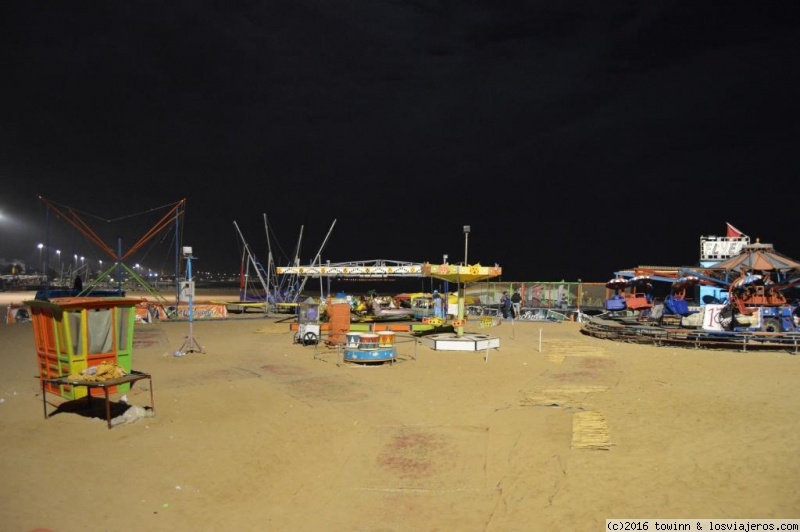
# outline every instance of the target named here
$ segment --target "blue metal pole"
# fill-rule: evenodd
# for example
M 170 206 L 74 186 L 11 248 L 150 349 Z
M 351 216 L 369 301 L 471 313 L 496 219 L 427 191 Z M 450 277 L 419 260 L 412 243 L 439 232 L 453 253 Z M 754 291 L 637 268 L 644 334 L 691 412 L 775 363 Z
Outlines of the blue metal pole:
M 190 325 L 190 337 L 191 335 L 191 325 L 193 321 L 193 292 L 191 283 L 192 275 L 192 271 L 191 264 L 192 260 L 191 257 L 187 257 L 187 281 L 189 288 L 188 305 L 188 309 L 189 315 L 188 317 Z
M 179 253 L 180 247 L 179 234 L 179 212 L 176 208 L 175 225 L 175 265 L 174 278 L 176 293 L 176 306 L 180 300 L 180 285 L 179 280 L 180 262 Z

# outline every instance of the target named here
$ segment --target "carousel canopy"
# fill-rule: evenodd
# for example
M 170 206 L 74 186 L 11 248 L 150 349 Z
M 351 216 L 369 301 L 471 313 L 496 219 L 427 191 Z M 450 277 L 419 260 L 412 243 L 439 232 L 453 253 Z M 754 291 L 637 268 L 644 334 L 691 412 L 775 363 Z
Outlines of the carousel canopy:
M 708 268 L 709 270 L 731 272 L 729 271 L 741 272 L 743 269 L 748 271 L 775 272 L 786 273 L 795 272 L 800 273 L 800 263 L 774 250 L 772 244 L 753 244 L 744 248 L 740 254 L 718 263 Z
M 467 283 L 481 281 L 502 275 L 502 268 L 498 266 L 488 267 L 479 264 L 466 266 L 446 264 L 438 265 L 425 263 L 422 268 L 423 276 L 435 278 L 451 282 L 460 283 Z

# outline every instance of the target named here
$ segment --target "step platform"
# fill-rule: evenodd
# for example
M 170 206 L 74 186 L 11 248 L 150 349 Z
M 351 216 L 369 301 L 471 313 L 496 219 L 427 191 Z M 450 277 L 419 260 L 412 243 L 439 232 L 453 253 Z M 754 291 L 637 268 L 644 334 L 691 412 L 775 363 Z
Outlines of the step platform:
M 500 347 L 500 339 L 489 335 L 477 334 L 464 334 L 458 337 L 456 333 L 442 333 L 438 334 L 428 335 L 421 338 L 421 343 L 426 346 L 438 351 L 468 351 L 472 352 L 490 349 L 496 349 Z

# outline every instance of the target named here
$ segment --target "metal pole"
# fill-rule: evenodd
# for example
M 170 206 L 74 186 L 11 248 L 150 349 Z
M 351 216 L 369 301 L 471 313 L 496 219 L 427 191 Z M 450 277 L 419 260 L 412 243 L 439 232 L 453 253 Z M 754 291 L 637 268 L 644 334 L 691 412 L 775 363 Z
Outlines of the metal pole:
M 265 310 L 268 305 L 268 299 L 269 291 L 268 280 L 265 280 L 262 275 L 255 258 L 251 252 L 249 247 L 236 221 L 233 222 L 233 223 L 242 241 L 244 250 L 248 257 L 248 274 L 249 272 L 249 266 L 251 263 L 253 267 L 265 293 Z M 187 266 L 188 268 L 188 261 Z
M 325 238 L 316 255 L 312 261 L 311 266 L 315 265 L 319 262 L 321 267 L 321 254 L 324 249 L 326 244 L 335 225 L 337 220 L 335 218 Z M 298 296 L 303 290 L 308 277 L 306 275 L 301 283 L 298 292 Z
M 49 281 L 50 259 L 49 261 L 50 253 L 50 229 L 49 218 L 50 210 L 48 206 L 45 213 L 46 224 L 45 241 L 44 246 L 47 251 L 43 267 L 44 273 L 44 288 L 46 296 L 48 297 L 50 285 Z M 41 259 L 41 247 L 40 249 L 40 261 Z
M 461 278 L 461 269 L 459 269 L 459 275 L 457 279 L 459 284 L 458 311 L 458 320 L 460 325 L 456 329 L 456 337 L 462 337 L 464 333 L 463 323 L 465 320 L 465 284 Z M 463 267 L 468 274 L 468 236 L 471 229 L 469 225 L 464 225 L 463 229 L 465 236 L 465 242 L 464 265 Z
M 192 255 L 186 256 L 187 266 L 188 300 L 188 308 L 189 334 L 186 339 L 180 350 L 181 353 L 192 352 L 197 351 L 201 353 L 205 353 L 203 348 L 193 336 L 193 304 L 194 288 L 192 280 L 192 266 L 191 268 Z
M 175 246 L 174 279 L 176 294 L 176 308 L 180 300 L 180 284 L 179 280 L 180 266 L 180 235 L 179 218 L 180 214 L 178 209 L 176 209 L 175 220 Z
M 271 246 L 269 235 L 269 227 L 266 213 L 263 213 L 266 237 L 268 249 L 268 256 L 266 272 L 266 283 L 265 306 L 265 314 L 268 314 L 270 302 L 270 285 L 275 282 L 271 277 L 274 267 L 272 255 Z
M 121 241 L 121 237 L 117 237 L 117 251 L 116 264 L 117 286 L 117 291 L 119 296 L 122 296 L 122 269 L 121 262 L 122 258 Z M 177 276 L 176 278 L 176 285 L 177 283 Z

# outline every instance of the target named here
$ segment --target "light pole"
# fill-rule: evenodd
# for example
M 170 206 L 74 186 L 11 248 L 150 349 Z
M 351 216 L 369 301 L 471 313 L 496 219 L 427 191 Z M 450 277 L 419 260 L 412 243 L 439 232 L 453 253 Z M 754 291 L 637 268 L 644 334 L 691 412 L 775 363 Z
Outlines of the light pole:
M 59 271 L 58 269 L 59 275 L 59 284 L 63 284 L 62 276 L 61 263 L 61 250 L 56 249 L 56 254 L 58 258 Z
M 456 329 L 456 336 L 459 337 L 463 336 L 464 332 L 463 324 L 465 315 L 465 283 L 459 278 L 460 285 L 459 287 L 458 310 L 458 321 L 460 325 Z M 468 236 L 471 229 L 469 225 L 464 225 L 463 230 L 465 238 L 464 268 L 468 274 Z
M 444 294 L 445 300 L 443 304 L 444 310 L 444 314 L 445 318 L 448 314 L 449 306 L 449 283 L 445 278 L 444 283 Z M 443 254 L 443 264 L 446 265 L 448 264 L 448 254 Z
M 44 266 L 43 268 L 42 256 L 42 252 L 44 245 L 43 243 L 38 243 L 37 247 L 39 251 L 40 272 L 43 272 Z
M 465 243 L 464 264 L 466 266 L 468 266 L 468 237 L 471 229 L 469 225 L 466 225 L 462 227 L 465 235 Z

